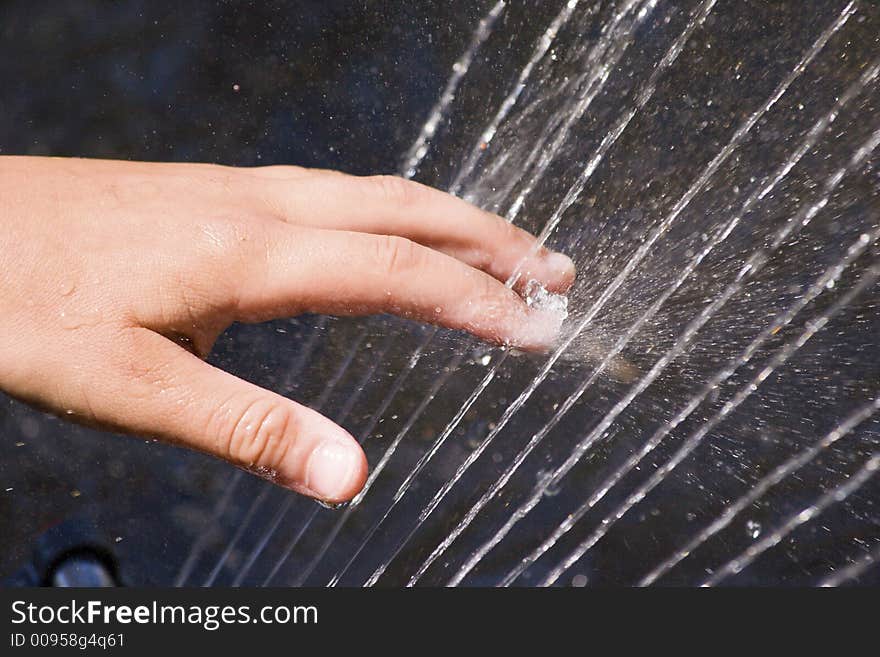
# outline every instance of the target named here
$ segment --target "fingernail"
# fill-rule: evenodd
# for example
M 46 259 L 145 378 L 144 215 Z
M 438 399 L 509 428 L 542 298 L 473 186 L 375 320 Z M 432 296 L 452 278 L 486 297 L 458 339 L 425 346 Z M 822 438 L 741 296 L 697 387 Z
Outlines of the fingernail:
M 545 263 L 550 270 L 564 276 L 574 276 L 576 268 L 574 263 L 571 258 L 561 253 L 555 252 L 550 252 L 545 259 Z
M 356 447 L 346 442 L 335 440 L 326 440 L 313 451 L 308 460 L 306 471 L 306 486 L 315 494 L 323 499 L 336 502 L 348 489 L 355 471 L 359 464 L 360 455 Z

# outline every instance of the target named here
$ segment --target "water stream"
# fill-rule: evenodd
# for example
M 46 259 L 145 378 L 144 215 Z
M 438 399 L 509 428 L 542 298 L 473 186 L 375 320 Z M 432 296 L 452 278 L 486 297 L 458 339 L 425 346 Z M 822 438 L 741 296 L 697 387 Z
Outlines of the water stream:
M 562 338 L 550 353 L 538 357 L 489 347 L 463 335 L 384 317 L 336 324 L 319 317 L 287 370 L 285 388 L 296 394 L 301 378 L 321 377 L 306 403 L 349 428 L 366 449 L 372 471 L 363 492 L 345 509 L 328 510 L 266 484 L 251 492 L 229 537 L 196 540 L 178 573 L 177 584 L 406 585 L 785 584 L 837 586 L 877 577 L 880 517 L 876 507 L 880 395 L 880 175 L 877 168 L 880 139 L 880 8 L 870 2 L 832 2 L 805 13 L 795 2 L 754 7 L 717 1 L 627 0 L 489 3 L 413 144 L 401 157 L 400 175 L 445 188 L 540 235 L 539 242 L 571 254 L 580 268 Z M 236 473 L 216 503 L 212 522 L 230 513 L 246 474 Z M 329 334 L 339 337 L 325 376 L 313 365 Z

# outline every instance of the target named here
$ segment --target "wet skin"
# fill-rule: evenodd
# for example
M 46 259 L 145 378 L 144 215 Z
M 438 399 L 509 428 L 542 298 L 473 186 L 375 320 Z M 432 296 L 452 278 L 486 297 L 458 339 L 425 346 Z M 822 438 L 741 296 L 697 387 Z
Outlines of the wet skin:
M 355 440 L 343 429 L 309 408 L 216 369 L 204 361 L 218 336 L 234 321 L 258 322 L 310 312 L 344 315 L 388 313 L 470 332 L 483 339 L 531 350 L 543 350 L 555 339 L 559 324 L 528 305 L 503 283 L 518 271 L 521 284 L 533 278 L 552 291 L 565 292 L 575 277 L 570 259 L 537 247 L 534 237 L 448 194 L 391 176 L 363 177 L 293 167 L 233 168 L 214 165 L 149 163 L 0 156 L 0 390 L 77 422 L 185 445 L 262 473 L 291 490 L 331 503 L 348 501 L 363 487 L 367 474 L 366 458 Z

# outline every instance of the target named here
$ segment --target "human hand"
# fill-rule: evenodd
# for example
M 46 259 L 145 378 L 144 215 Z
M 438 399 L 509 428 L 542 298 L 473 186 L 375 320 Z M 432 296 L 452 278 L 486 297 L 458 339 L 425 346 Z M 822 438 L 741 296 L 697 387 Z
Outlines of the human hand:
M 530 349 L 547 348 L 559 327 L 502 284 L 521 264 L 522 282 L 535 278 L 552 291 L 565 291 L 574 279 L 574 267 L 567 257 L 535 249 L 535 239 L 501 219 L 442 192 L 393 177 L 358 178 L 337 173 L 289 167 L 242 169 L 200 164 L 162 164 L 0 156 L 0 390 L 82 423 L 185 445 L 267 474 L 280 485 L 331 503 L 349 500 L 364 486 L 367 461 L 357 442 L 344 430 L 308 408 L 214 368 L 204 361 L 218 336 L 234 321 L 257 322 L 309 312 L 354 316 L 385 312 L 470 332 L 484 339 Z

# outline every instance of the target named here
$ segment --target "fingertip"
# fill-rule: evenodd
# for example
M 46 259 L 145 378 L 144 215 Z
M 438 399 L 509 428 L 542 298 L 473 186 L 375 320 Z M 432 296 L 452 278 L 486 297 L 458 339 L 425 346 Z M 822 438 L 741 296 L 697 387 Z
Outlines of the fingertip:
M 540 352 L 547 352 L 558 342 L 566 315 L 552 310 L 530 309 L 523 320 L 512 334 L 510 345 L 527 351 Z
M 525 351 L 546 352 L 558 342 L 563 323 L 567 316 L 565 309 L 531 307 L 520 297 L 513 292 L 503 302 L 495 305 L 484 305 L 470 309 L 474 314 L 473 318 L 463 324 L 462 328 L 482 339 L 504 346 L 517 348 Z
M 356 441 L 350 437 L 331 436 L 324 439 L 314 448 L 307 460 L 303 482 L 308 494 L 328 504 L 338 504 L 350 501 L 363 487 L 366 480 L 368 468 L 365 454 Z
M 356 441 L 352 440 L 353 446 L 353 450 L 356 450 L 355 465 L 350 477 L 342 491 L 342 497 L 341 502 L 346 502 L 350 501 L 361 492 L 368 478 L 369 470 L 368 460 L 362 448 Z
M 543 251 L 535 259 L 524 278 L 538 280 L 548 291 L 556 293 L 566 293 L 574 282 L 576 275 L 576 268 L 574 262 L 567 256 L 559 252 Z
M 287 447 L 283 452 L 273 479 L 276 483 L 295 492 L 315 499 L 330 505 L 336 505 L 349 501 L 363 488 L 368 470 L 366 458 L 360 445 L 346 430 L 314 410 L 294 403 L 296 421 L 288 424 Z
M 573 284 L 576 276 L 576 268 L 575 264 L 571 258 L 559 252 L 549 252 L 543 259 L 550 283 L 557 289 L 566 290 Z

